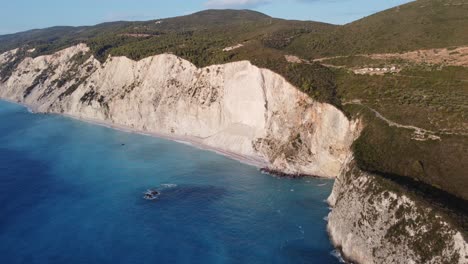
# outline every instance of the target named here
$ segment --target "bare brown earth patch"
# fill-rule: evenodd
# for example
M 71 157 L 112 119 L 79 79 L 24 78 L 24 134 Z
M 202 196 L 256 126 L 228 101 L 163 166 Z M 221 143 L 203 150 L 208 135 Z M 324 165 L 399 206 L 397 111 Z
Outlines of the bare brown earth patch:
M 385 61 L 390 61 L 395 62 L 395 60 L 401 60 L 418 64 L 423 64 L 447 66 L 455 66 L 468 67 L 468 46 L 461 46 L 463 47 L 458 47 L 434 49 L 424 49 L 401 53 L 387 53 L 365 54 L 355 55 L 354 57 L 366 58 L 382 62 Z M 314 62 L 318 62 L 324 65 L 328 64 L 331 62 L 335 62 L 340 59 L 345 59 L 351 56 L 333 56 L 331 57 L 324 57 L 313 60 Z M 390 64 L 384 67 L 392 67 Z
M 292 63 L 302 63 L 306 62 L 302 59 L 294 55 L 286 55 L 284 56 L 287 62 Z
M 134 37 L 138 38 L 151 37 L 154 35 L 148 34 L 136 34 L 126 33 L 124 34 L 120 34 L 120 36 Z
M 461 66 L 468 67 L 468 47 L 460 47 L 456 48 L 431 49 L 423 50 L 419 50 L 403 53 L 370 54 L 365 56 L 374 59 L 401 59 L 406 60 L 417 63 L 435 64 L 447 66 Z

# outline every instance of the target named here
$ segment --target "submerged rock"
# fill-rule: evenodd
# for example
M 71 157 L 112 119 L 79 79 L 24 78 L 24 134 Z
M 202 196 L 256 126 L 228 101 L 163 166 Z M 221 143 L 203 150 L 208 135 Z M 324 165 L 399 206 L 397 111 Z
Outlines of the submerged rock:
M 143 198 L 147 200 L 154 200 L 159 198 L 160 194 L 160 192 L 156 190 L 151 189 L 147 190 L 144 194 L 144 197 Z

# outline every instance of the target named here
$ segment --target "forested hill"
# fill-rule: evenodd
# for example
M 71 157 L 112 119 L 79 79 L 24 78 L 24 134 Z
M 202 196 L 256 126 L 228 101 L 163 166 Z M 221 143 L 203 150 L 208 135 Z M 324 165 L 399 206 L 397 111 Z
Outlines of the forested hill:
M 317 38 L 317 35 L 306 33 L 297 38 L 286 48 L 290 51 L 294 51 L 306 57 L 320 57 L 327 56 L 390 52 L 398 52 L 428 48 L 436 48 L 458 46 L 468 44 L 468 0 L 419 0 L 380 12 L 351 23 L 338 27 L 334 31 Z
M 56 27 L 0 36 L 0 52 L 22 46 L 36 47 L 36 55 L 50 53 L 79 42 L 87 42 L 91 46 L 96 57 L 103 59 L 109 54 L 124 55 L 134 59 L 140 59 L 144 57 L 167 51 L 185 55 L 192 58 L 199 65 L 232 60 L 221 55 L 219 48 L 250 41 L 252 46 L 299 55 L 305 59 L 328 56 L 383 52 L 398 52 L 426 48 L 449 47 L 468 44 L 468 0 L 419 0 L 380 12 L 351 23 L 341 26 L 309 21 L 296 21 L 277 19 L 258 12 L 247 10 L 208 10 L 185 16 L 141 22 L 114 22 L 85 27 Z M 255 57 L 256 54 L 246 54 Z
M 105 23 L 94 26 L 78 27 L 56 27 L 34 30 L 13 34 L 0 36 L 0 52 L 23 46 L 36 47 L 36 55 L 47 54 L 80 42 L 85 42 L 92 46 L 93 51 L 98 58 L 108 54 L 128 52 L 126 55 L 134 59 L 138 59 L 164 51 L 180 52 L 185 51 L 199 52 L 197 55 L 216 52 L 218 48 L 247 41 L 262 41 L 273 35 L 280 35 L 286 38 L 293 38 L 306 33 L 325 33 L 336 27 L 325 23 L 296 21 L 291 21 L 273 18 L 258 12 L 247 10 L 207 10 L 185 16 L 141 22 L 117 22 Z M 136 52 L 132 48 L 137 46 L 142 51 Z

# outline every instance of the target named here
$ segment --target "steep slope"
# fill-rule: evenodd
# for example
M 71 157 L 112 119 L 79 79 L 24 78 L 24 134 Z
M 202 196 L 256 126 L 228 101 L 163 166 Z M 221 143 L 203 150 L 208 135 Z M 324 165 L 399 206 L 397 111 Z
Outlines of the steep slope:
M 333 243 L 343 252 L 346 258 L 358 263 L 405 263 L 464 264 L 468 262 L 468 245 L 466 237 L 466 230 L 457 223 L 442 210 L 393 182 L 376 175 L 364 172 L 358 168 L 353 160 L 349 160 L 344 172 L 337 178 L 331 195 L 328 200 L 333 209 L 328 217 L 328 230 Z
M 140 131 L 188 138 L 200 144 L 260 161 L 273 169 L 292 174 L 306 174 L 333 178 L 340 172 L 343 162 L 350 154 L 350 147 L 358 132 L 357 123 L 349 121 L 340 111 L 331 105 L 316 102 L 287 82 L 284 78 L 266 69 L 260 69 L 245 61 L 207 67 L 200 69 L 189 62 L 168 54 L 153 56 L 137 62 L 124 57 L 110 57 L 103 65 L 91 56 L 86 60 L 79 60 L 89 49 L 84 43 L 50 55 L 25 58 L 12 73 L 10 78 L 0 85 L 0 97 L 26 104 L 36 111 L 61 113 L 84 119 L 110 123 Z M 14 51 L 0 56 L 4 60 L 14 60 Z

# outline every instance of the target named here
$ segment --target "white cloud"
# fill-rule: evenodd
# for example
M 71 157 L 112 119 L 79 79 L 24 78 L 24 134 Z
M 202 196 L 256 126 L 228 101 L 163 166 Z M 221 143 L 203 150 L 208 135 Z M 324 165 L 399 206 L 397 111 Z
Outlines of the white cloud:
M 269 0 L 208 0 L 204 5 L 210 8 L 249 8 L 269 3 L 271 1 Z

